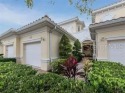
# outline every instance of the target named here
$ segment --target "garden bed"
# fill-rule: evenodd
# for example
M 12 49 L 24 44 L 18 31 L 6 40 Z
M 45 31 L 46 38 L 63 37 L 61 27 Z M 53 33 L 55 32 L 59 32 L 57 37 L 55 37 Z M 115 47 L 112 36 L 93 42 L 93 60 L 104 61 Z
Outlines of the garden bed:
M 71 79 L 68 79 L 56 74 L 51 73 L 43 74 L 38 74 L 37 71 L 32 69 L 32 67 L 27 66 L 19 64 L 17 64 L 10 62 L 1 62 L 0 65 L 0 93 L 83 93 L 85 85 L 83 82 L 79 81 L 75 81 Z
M 52 73 L 40 74 L 37 73 L 37 71 L 32 69 L 32 67 L 24 65 L 13 63 L 15 62 L 0 62 L 0 93 L 125 93 L 125 67 L 122 65 L 117 63 L 107 62 L 100 62 L 98 61 L 93 63 L 92 71 L 89 74 L 89 81 L 88 83 L 82 82 L 84 81 L 69 79 L 65 78 L 60 75 Z

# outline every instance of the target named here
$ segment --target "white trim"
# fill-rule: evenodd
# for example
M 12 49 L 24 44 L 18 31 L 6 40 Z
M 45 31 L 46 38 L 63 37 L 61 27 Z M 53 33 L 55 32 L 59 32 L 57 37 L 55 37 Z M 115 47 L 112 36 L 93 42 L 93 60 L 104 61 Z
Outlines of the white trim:
M 34 39 L 23 41 L 23 44 L 28 43 L 37 42 L 41 42 L 42 38 L 37 38 L 39 39 Z
M 14 42 L 10 42 L 8 43 L 3 43 L 5 46 L 14 45 Z
M 124 6 L 125 2 L 125 0 L 120 1 L 122 2 L 115 3 L 111 5 L 98 9 L 93 11 L 92 13 L 94 14 L 99 12 L 108 10 L 115 7 L 115 8 L 119 6 L 122 7 Z
M 105 58 L 97 58 L 97 60 L 102 61 L 107 61 L 109 59 Z
M 59 23 L 57 24 L 59 25 L 63 25 L 73 21 L 79 20 L 78 17 L 74 17 L 76 18 L 72 18 Z
M 48 59 L 41 59 L 41 62 L 44 63 L 49 63 L 51 61 L 48 57 Z
M 125 36 L 120 36 L 116 37 L 110 37 L 106 38 L 108 41 L 113 40 L 121 40 L 125 39 Z

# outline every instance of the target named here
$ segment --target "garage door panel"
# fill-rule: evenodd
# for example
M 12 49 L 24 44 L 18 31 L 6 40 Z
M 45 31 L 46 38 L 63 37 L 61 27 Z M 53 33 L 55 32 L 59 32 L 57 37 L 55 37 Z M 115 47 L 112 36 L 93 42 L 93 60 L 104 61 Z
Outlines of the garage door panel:
M 119 62 L 125 65 L 125 40 L 116 40 L 114 41 L 109 41 L 108 49 L 108 53 L 109 59 L 110 61 Z
M 7 48 L 7 57 L 9 58 L 13 58 L 14 56 L 14 50 L 13 45 L 8 45 Z
M 28 64 L 34 66 L 41 67 L 41 46 L 40 42 L 36 42 L 38 43 L 34 43 L 26 44 L 25 47 L 25 58 L 26 64 Z

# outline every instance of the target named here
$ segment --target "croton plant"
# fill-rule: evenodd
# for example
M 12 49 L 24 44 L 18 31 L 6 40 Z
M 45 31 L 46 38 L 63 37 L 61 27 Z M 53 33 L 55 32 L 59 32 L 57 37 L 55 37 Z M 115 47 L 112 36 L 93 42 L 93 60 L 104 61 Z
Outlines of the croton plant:
M 64 71 L 64 75 L 68 77 L 69 78 L 74 78 L 74 80 L 76 76 L 78 71 L 77 67 L 78 63 L 77 59 L 75 57 L 71 56 L 64 62 L 64 64 L 60 66 L 62 66 Z

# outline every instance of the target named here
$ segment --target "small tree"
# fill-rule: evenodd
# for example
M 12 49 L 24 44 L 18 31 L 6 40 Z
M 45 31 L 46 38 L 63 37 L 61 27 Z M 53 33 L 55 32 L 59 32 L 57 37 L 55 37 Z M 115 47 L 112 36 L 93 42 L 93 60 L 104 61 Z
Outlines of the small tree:
M 73 53 L 72 51 L 73 56 L 75 56 L 79 62 L 80 61 L 82 60 L 82 55 L 83 57 L 81 50 L 81 44 L 78 39 L 74 42 Z
M 72 44 L 71 46 L 70 41 L 66 35 L 63 35 L 59 44 L 59 54 L 61 58 L 68 58 L 69 56 L 70 54 L 71 56 L 72 48 Z

